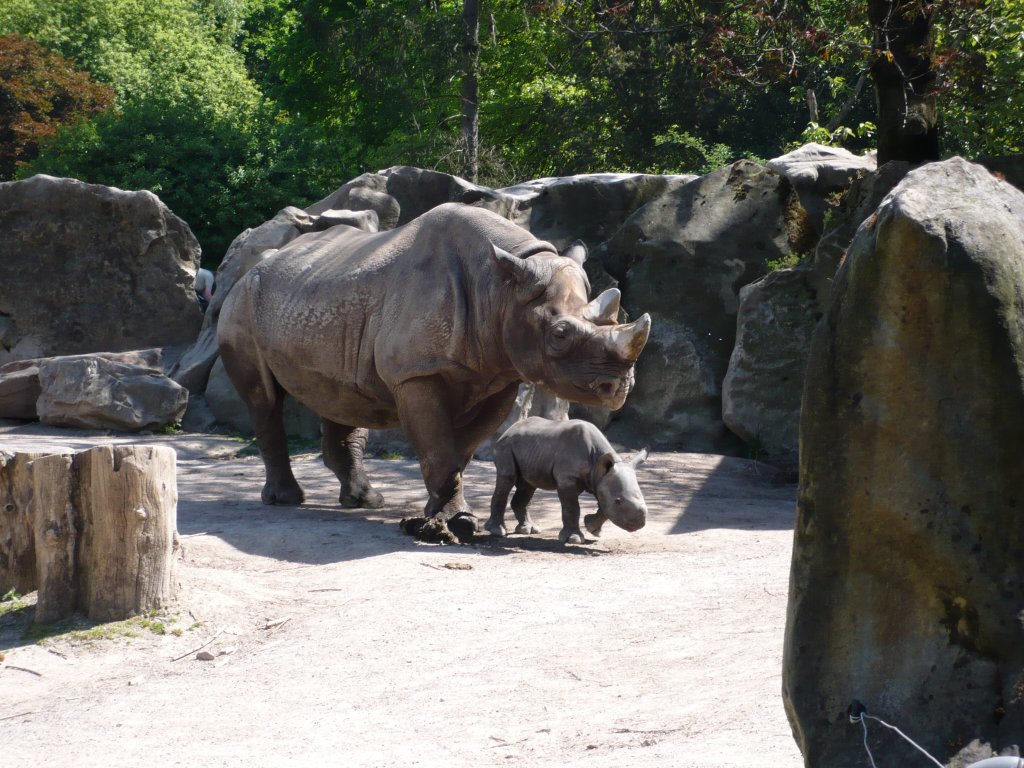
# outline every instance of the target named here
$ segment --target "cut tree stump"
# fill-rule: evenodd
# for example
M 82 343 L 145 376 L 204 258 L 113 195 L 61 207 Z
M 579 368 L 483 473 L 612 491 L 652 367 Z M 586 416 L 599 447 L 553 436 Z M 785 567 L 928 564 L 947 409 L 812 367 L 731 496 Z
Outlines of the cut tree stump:
M 108 621 L 167 607 L 173 600 L 173 554 L 177 544 L 176 515 L 177 497 L 175 452 L 172 448 L 151 446 L 103 446 L 86 451 L 76 456 L 80 512 L 84 523 L 78 563 L 81 587 L 80 606 L 90 619 Z
M 77 610 L 98 621 L 118 620 L 167 607 L 175 599 L 174 556 L 178 546 L 176 526 L 176 453 L 166 446 L 99 446 L 74 454 L 15 454 L 5 462 L 11 481 L 5 480 L 5 467 L 0 463 L 0 490 L 0 509 L 0 586 L 15 580 L 3 568 L 4 561 L 18 565 L 21 591 L 38 590 L 36 621 L 45 624 L 68 616 Z M 2 512 L 8 496 L 20 514 Z
M 29 468 L 32 461 L 45 454 L 24 452 L 14 453 L 0 451 L 0 597 L 13 590 L 19 594 L 26 594 L 36 589 L 36 559 L 31 505 L 32 497 L 32 479 Z

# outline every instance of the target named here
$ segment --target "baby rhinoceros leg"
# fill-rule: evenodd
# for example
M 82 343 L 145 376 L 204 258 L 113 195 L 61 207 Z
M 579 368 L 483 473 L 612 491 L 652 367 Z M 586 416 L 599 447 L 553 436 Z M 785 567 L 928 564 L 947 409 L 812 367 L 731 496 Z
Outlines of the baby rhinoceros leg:
M 603 524 L 606 522 L 607 518 L 599 508 L 595 514 L 589 514 L 584 516 L 584 524 L 588 532 L 596 537 L 600 537 Z
M 562 528 L 559 534 L 559 540 L 564 544 L 584 544 L 586 540 L 579 526 L 580 521 L 579 490 L 576 486 L 558 486 L 558 493 L 562 509 Z
M 529 514 L 528 506 L 536 490 L 535 486 L 529 484 L 521 480 L 512 499 L 512 508 L 518 522 L 515 532 L 519 534 L 529 534 L 540 533 L 541 529 L 535 524 Z
M 495 536 L 503 537 L 507 535 L 507 530 L 504 523 L 505 514 L 508 497 L 515 483 L 515 474 L 500 473 L 500 469 L 496 479 L 495 489 L 492 495 L 490 516 L 484 525 L 485 529 Z

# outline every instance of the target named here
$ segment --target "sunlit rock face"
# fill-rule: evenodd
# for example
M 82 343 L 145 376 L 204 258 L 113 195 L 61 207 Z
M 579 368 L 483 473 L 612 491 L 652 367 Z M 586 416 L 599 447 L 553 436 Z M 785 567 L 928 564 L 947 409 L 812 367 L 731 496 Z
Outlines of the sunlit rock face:
M 977 165 L 957 158 L 912 170 L 861 226 L 836 277 L 831 303 L 813 338 L 805 385 L 800 436 L 800 480 L 783 669 L 783 692 L 788 715 L 809 768 L 843 768 L 864 765 L 863 732 L 848 723 L 845 709 L 857 698 L 875 715 L 897 724 L 944 764 L 961 765 L 968 744 L 974 759 L 1024 743 L 1024 418 L 1024 194 Z M 919 761 L 912 748 L 891 734 L 876 733 L 871 745 L 896 765 Z

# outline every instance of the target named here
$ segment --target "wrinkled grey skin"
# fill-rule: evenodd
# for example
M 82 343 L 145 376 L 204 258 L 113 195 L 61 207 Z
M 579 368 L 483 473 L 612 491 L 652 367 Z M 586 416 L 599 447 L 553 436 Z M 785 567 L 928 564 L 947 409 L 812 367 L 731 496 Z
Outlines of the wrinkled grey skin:
M 584 518 L 586 528 L 597 537 L 606 519 L 628 531 L 637 531 L 646 523 L 646 505 L 634 471 L 648 456 L 646 448 L 627 461 L 620 458 L 597 426 L 581 420 L 554 421 L 536 417 L 530 417 L 514 424 L 494 444 L 496 484 L 491 503 L 491 514 L 484 527 L 494 535 L 505 536 L 507 532 L 504 523 L 507 499 L 512 488 L 517 488 L 512 500 L 512 507 L 518 522 L 515 533 L 536 533 L 540 531 L 530 518 L 528 505 L 536 489 L 557 490 L 562 509 L 562 527 L 558 539 L 564 543 L 584 543 L 585 539 L 579 527 L 580 519 L 579 495 L 584 491 L 591 493 L 598 500 L 598 512 Z
M 401 426 L 418 458 L 429 497 L 424 514 L 445 521 L 470 512 L 463 497 L 462 474 L 476 447 L 500 425 L 512 407 L 520 380 L 537 382 L 563 398 L 614 409 L 621 407 L 633 383 L 633 365 L 646 342 L 651 324 L 648 314 L 628 325 L 614 325 L 619 295 L 613 290 L 588 303 L 588 284 L 582 265 L 586 255 L 581 243 L 565 255 L 494 213 L 463 205 L 447 203 L 399 228 L 375 234 L 341 226 L 299 237 L 248 272 L 227 296 L 218 325 L 219 348 L 228 374 L 249 410 L 267 475 L 261 498 L 268 504 L 300 504 L 305 498 L 291 471 L 281 411 L 285 391 L 321 416 L 324 463 L 336 473 L 341 485 L 340 502 L 347 507 L 380 507 L 384 501 L 368 480 L 362 463 L 367 429 Z

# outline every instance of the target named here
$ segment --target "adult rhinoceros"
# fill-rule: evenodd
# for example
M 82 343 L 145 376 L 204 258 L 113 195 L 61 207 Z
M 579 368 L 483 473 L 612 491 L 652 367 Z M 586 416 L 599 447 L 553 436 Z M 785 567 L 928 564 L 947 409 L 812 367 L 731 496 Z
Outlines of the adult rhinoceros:
M 633 382 L 633 365 L 648 340 L 650 316 L 617 326 L 618 292 L 612 289 L 588 304 L 588 283 L 582 264 L 587 255 L 581 243 L 561 257 L 552 246 L 492 212 L 459 204 L 438 206 L 400 228 L 373 234 L 343 226 L 301 236 L 248 272 L 227 297 L 219 319 L 218 340 L 225 368 L 249 410 L 267 475 L 261 498 L 268 504 L 300 504 L 305 498 L 291 470 L 282 418 L 282 398 L 286 391 L 322 417 L 322 457 L 341 482 L 340 503 L 346 507 L 380 507 L 384 501 L 367 479 L 362 460 L 368 429 L 401 426 L 418 458 L 429 495 L 425 515 L 443 521 L 469 513 L 463 497 L 462 474 L 477 446 L 501 424 L 513 406 L 519 381 L 537 382 L 565 399 L 617 409 L 622 406 Z

